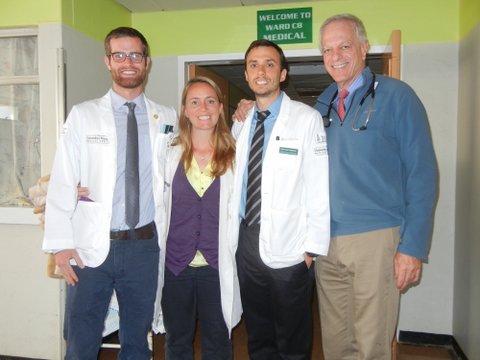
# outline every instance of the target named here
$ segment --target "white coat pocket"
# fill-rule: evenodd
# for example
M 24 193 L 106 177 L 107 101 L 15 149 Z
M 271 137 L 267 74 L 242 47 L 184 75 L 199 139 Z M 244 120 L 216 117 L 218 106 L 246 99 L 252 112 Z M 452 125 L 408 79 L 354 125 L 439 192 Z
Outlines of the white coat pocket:
M 96 249 L 99 247 L 102 240 L 101 233 L 102 226 L 105 222 L 103 208 L 101 203 L 86 201 L 79 201 L 72 218 L 73 232 L 75 239 L 74 239 L 77 249 L 88 252 L 90 250 Z
M 271 220 L 271 247 L 272 255 L 277 256 L 283 256 L 296 258 L 301 251 L 298 248 L 301 243 L 298 239 L 302 237 L 301 229 L 305 228 L 302 223 L 303 219 L 301 208 L 296 208 L 294 209 L 284 210 L 272 209 Z

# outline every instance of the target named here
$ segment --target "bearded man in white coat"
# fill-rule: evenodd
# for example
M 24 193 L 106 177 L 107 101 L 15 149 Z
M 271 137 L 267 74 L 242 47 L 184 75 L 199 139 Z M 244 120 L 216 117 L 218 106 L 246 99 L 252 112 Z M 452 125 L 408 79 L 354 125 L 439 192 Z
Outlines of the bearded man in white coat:
M 105 63 L 113 79 L 112 89 L 104 97 L 75 105 L 67 118 L 58 147 L 51 176 L 46 205 L 45 231 L 43 250 L 55 254 L 56 264 L 67 283 L 64 334 L 67 344 L 66 359 L 96 359 L 101 343 L 105 317 L 114 289 L 119 303 L 121 358 L 151 359 L 147 338 L 153 318 L 159 261 L 159 247 L 156 226 L 154 189 L 157 185 L 152 175 L 152 149 L 160 142 L 166 142 L 169 133 L 176 127 L 177 119 L 175 110 L 154 103 L 144 96 L 144 88 L 148 70 L 151 63 L 148 44 L 143 35 L 133 28 L 121 27 L 111 31 L 105 39 Z M 77 186 L 88 187 L 89 195 L 78 198 Z

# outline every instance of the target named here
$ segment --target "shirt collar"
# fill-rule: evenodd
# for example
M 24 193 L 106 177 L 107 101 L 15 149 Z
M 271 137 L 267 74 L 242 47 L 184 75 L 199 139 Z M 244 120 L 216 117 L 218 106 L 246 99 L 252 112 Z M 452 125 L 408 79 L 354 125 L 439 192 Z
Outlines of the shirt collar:
M 281 105 L 283 98 L 284 93 L 285 92 L 281 91 L 279 96 L 276 99 L 270 106 L 268 109 L 270 112 L 269 118 L 276 119 L 278 116 L 280 111 Z M 256 104 L 255 107 L 255 111 L 259 111 L 259 110 Z M 256 119 L 256 114 L 255 117 Z
M 348 91 L 349 96 L 353 94 L 356 90 L 363 86 L 364 83 L 363 70 L 348 87 L 347 89 Z M 339 94 L 341 90 L 339 86 L 338 88 L 338 92 Z
M 132 100 L 128 100 L 123 97 L 111 89 L 110 90 L 109 92 L 110 94 L 112 106 L 115 111 L 122 112 L 126 112 L 127 107 L 124 106 L 126 102 L 134 102 L 136 105 L 136 113 L 145 112 L 146 112 L 145 97 L 143 92 L 137 97 Z

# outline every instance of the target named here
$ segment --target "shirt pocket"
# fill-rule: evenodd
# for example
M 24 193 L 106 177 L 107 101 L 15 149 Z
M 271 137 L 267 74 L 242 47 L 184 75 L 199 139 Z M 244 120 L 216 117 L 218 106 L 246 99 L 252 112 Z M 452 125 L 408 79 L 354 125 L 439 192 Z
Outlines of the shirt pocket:
M 301 162 L 302 152 L 300 145 L 300 141 L 297 139 L 277 139 L 273 141 L 274 149 L 274 153 L 275 169 L 282 171 L 291 171 L 299 167 Z
M 301 169 L 302 161 L 302 151 L 300 147 L 300 141 L 297 139 L 290 139 L 286 140 L 275 140 L 275 154 L 273 171 L 274 175 L 272 184 L 273 190 L 272 209 L 287 210 L 294 209 L 300 206 L 301 200 L 299 193 L 298 188 L 302 183 L 302 173 Z

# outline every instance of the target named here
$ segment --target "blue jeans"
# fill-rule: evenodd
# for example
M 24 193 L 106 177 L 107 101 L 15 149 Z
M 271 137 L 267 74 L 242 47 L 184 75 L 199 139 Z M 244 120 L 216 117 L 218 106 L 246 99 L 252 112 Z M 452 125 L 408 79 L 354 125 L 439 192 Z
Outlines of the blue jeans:
M 66 360 L 96 360 L 102 341 L 102 334 L 108 306 L 114 289 L 116 293 L 119 305 L 120 325 L 119 336 L 121 347 L 119 359 L 149 360 L 152 356 L 148 346 L 147 336 L 152 324 L 158 276 L 159 252 L 158 241 L 156 231 L 154 237 L 147 240 L 112 240 L 109 253 L 104 263 L 95 268 L 86 267 L 81 269 L 75 265 L 74 269 L 80 281 L 74 286 L 67 286 L 67 292 L 64 331 L 64 336 L 67 344 Z
M 195 267 L 188 266 L 177 277 L 166 267 L 165 272 L 165 281 L 162 298 L 162 305 L 166 334 L 166 343 L 165 347 L 167 360 L 190 360 L 194 359 L 193 345 L 196 321 L 197 309 L 199 319 L 201 338 L 202 359 L 213 360 L 227 360 L 232 358 L 232 346 L 222 312 L 220 293 L 219 275 L 217 270 L 209 266 Z

